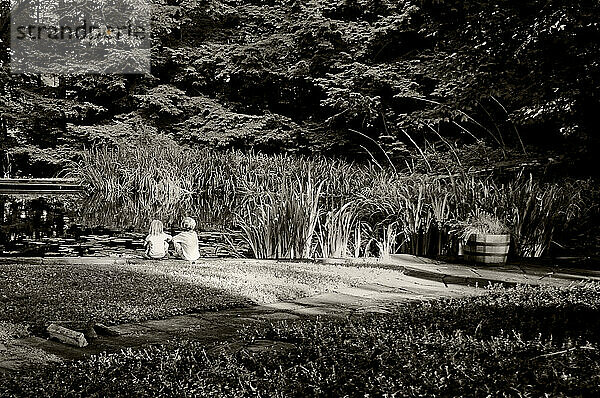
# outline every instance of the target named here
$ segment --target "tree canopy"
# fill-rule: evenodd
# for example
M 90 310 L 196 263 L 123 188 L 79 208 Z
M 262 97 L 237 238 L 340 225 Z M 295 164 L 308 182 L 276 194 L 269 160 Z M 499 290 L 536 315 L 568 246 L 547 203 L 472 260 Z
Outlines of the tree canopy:
M 421 0 L 291 0 L 152 0 L 152 72 L 148 75 L 10 75 L 9 55 L 9 1 L 2 1 L 0 93 L 0 148 L 4 175 L 47 175 L 56 173 L 85 145 L 104 143 L 150 131 L 166 133 L 183 143 L 218 148 L 248 148 L 268 152 L 322 153 L 356 159 L 387 156 L 398 165 L 415 148 L 439 144 L 454 146 L 484 141 L 506 154 L 557 151 L 590 160 L 600 147 L 597 135 L 600 83 L 600 3 L 593 0 L 505 0 L 495 1 Z

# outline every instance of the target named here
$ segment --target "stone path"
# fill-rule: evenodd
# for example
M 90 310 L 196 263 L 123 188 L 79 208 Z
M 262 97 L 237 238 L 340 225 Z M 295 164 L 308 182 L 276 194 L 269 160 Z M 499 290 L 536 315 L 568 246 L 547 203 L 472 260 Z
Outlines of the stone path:
M 177 338 L 191 338 L 205 343 L 209 346 L 217 342 L 234 341 L 243 325 L 258 325 L 280 320 L 290 320 L 309 317 L 344 317 L 364 313 L 386 313 L 391 305 L 411 300 L 427 300 L 445 297 L 458 297 L 484 293 L 482 287 L 491 282 L 511 284 L 522 283 L 566 286 L 583 281 L 600 281 L 600 272 L 537 267 L 474 267 L 441 263 L 408 255 L 396 255 L 384 264 L 365 261 L 364 266 L 389 267 L 402 270 L 397 277 L 374 280 L 369 284 L 353 287 L 340 288 L 334 291 L 286 302 L 278 302 L 251 307 L 214 312 L 207 312 L 115 326 L 118 336 L 101 336 L 90 341 L 89 346 L 82 348 L 73 347 L 43 338 L 32 336 L 18 340 L 17 344 L 23 348 L 47 353 L 50 358 L 79 359 L 104 351 L 115 352 L 124 348 L 161 343 Z M 29 364 L 27 358 L 15 357 L 0 361 L 0 370 L 14 370 Z M 278 344 L 272 342 L 262 342 L 248 349 L 269 349 Z M 342 259 L 334 262 L 347 262 Z
M 476 266 L 464 264 L 452 264 L 404 254 L 392 255 L 390 263 L 399 267 L 407 275 L 433 280 L 437 280 L 449 283 L 474 286 L 485 286 L 491 283 L 501 283 L 509 286 L 519 284 L 565 286 L 583 281 L 600 281 L 600 269 L 585 269 L 555 265 L 509 264 L 502 266 Z

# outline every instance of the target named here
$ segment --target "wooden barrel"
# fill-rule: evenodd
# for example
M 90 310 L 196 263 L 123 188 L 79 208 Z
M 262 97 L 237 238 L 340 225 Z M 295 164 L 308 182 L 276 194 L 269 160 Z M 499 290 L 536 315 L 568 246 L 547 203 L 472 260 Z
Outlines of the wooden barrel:
M 499 235 L 479 234 L 472 234 L 467 241 L 464 247 L 465 261 L 486 264 L 505 264 L 506 261 L 510 243 L 510 235 L 506 234 Z

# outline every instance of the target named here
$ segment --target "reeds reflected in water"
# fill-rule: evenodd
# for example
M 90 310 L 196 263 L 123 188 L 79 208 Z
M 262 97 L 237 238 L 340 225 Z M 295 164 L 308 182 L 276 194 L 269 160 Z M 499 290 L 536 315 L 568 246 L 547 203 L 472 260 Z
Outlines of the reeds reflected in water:
M 101 147 L 86 151 L 80 161 L 72 166 L 69 176 L 78 178 L 88 188 L 81 215 L 88 223 L 144 228 L 151 219 L 160 219 L 168 225 L 175 226 L 184 215 L 194 217 L 202 229 L 239 229 L 257 258 L 277 258 L 343 257 L 376 254 L 383 257 L 397 251 L 421 255 L 443 254 L 453 249 L 451 231 L 481 211 L 495 216 L 509 227 L 513 240 L 512 253 L 519 256 L 540 256 L 546 251 L 554 233 L 585 214 L 587 198 L 580 194 L 592 183 L 583 181 L 543 183 L 529 174 L 516 173 L 501 180 L 492 174 L 472 174 L 467 171 L 453 175 L 409 174 L 317 156 L 307 157 L 285 154 L 269 155 L 236 151 L 219 152 L 207 149 L 194 149 L 181 146 L 164 136 L 153 136 L 111 147 Z

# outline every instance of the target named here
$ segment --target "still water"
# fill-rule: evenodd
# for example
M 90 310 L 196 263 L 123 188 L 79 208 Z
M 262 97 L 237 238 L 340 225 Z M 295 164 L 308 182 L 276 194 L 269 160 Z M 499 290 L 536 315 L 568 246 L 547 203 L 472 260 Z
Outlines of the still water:
M 0 195 L 0 256 L 61 256 L 106 255 L 133 257 L 143 253 L 143 241 L 150 221 L 155 218 L 164 221 L 166 232 L 173 234 L 179 232 L 180 220 L 189 214 L 197 220 L 201 246 L 205 246 L 204 256 L 231 256 L 231 241 L 240 245 L 240 239 L 226 232 L 232 221 L 231 215 L 223 210 L 213 212 L 204 204 L 193 200 L 181 201 L 175 205 L 156 203 L 140 203 L 133 200 L 122 200 L 118 202 L 112 202 L 92 196 L 74 194 L 70 195 L 16 196 Z

